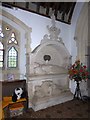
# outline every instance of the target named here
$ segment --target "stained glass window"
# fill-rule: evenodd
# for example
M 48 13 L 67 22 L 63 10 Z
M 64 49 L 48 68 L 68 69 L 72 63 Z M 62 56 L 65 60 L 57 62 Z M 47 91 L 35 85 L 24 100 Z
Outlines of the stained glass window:
M 0 45 L 0 68 L 4 68 L 3 69 L 7 67 L 10 68 L 17 68 L 18 64 L 18 49 L 16 45 L 18 45 L 17 36 L 18 35 L 16 31 L 15 32 L 14 27 L 12 30 L 12 26 L 11 28 L 8 24 L 3 24 L 3 27 L 0 23 L 0 42 L 1 40 Z
M 3 32 L 2 31 L 2 27 L 0 25 L 0 37 L 3 38 L 4 36 Z
M 9 68 L 13 68 L 17 67 L 18 59 L 18 53 L 16 49 L 14 48 L 16 47 L 11 47 L 8 52 L 8 66 Z
M 4 52 L 3 45 L 0 41 L 0 68 L 4 67 L 3 66 L 4 60 Z
M 17 42 L 16 37 L 14 32 L 12 32 L 10 40 L 8 41 L 9 45 L 11 43 L 17 44 Z

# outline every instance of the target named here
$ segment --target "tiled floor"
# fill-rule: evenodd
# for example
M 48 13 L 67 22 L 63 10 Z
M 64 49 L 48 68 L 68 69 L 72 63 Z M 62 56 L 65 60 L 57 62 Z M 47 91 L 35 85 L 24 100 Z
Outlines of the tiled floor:
M 22 115 L 17 117 L 17 119 L 20 118 L 24 119 L 29 118 L 85 118 L 83 119 L 90 117 L 89 114 L 90 114 L 90 110 L 89 108 L 90 102 L 84 102 L 81 100 L 75 100 L 75 99 L 70 101 L 57 105 L 41 110 L 40 110 L 36 112 L 31 109 L 28 109 L 28 111 Z

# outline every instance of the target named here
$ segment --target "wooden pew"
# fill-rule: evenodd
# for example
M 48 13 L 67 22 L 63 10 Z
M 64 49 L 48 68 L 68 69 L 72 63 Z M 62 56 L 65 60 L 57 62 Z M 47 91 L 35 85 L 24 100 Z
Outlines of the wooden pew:
M 10 117 L 10 106 L 12 106 L 14 104 L 18 103 L 22 103 L 24 106 L 24 110 L 25 112 L 28 108 L 28 98 L 27 87 L 26 80 L 14 80 L 12 81 L 3 81 L 1 82 L 0 80 L 0 84 L 2 84 L 2 107 L 4 115 L 5 119 L 6 118 Z M 26 93 L 26 97 L 24 98 L 22 98 L 18 100 L 15 102 L 12 101 L 12 95 L 15 89 L 16 88 L 19 87 L 23 88 L 23 89 Z

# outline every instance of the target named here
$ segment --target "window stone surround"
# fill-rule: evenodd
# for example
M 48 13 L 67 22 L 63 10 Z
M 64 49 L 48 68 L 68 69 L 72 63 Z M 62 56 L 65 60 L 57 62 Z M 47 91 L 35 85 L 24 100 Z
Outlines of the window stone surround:
M 1 74 L 3 75 L 0 75 L 1 76 L 2 76 L 1 80 L 4 80 L 2 79 L 6 80 L 8 78 L 4 77 L 3 77 L 5 72 L 5 74 L 12 73 L 12 70 L 14 74 L 15 72 L 17 75 L 14 76 L 17 76 L 18 75 L 18 78 L 20 78 L 20 75 L 24 76 L 25 78 L 25 74 L 27 77 L 29 73 L 29 67 L 27 63 L 29 63 L 30 55 L 31 47 L 30 49 L 31 37 L 31 33 L 32 29 L 26 25 L 21 21 L 20 20 L 9 13 L 2 9 L 2 13 L 0 13 L 0 21 L 1 23 L 5 23 L 11 27 L 12 31 L 16 31 L 14 32 L 18 34 L 17 37 L 17 39 L 19 43 L 20 44 L 14 46 L 18 49 L 19 55 L 21 51 L 22 54 L 21 47 L 22 47 L 20 43 L 21 41 L 18 40 L 22 40 L 23 36 L 25 40 L 25 44 L 24 46 L 26 50 L 26 53 L 22 53 L 26 55 L 26 67 L 25 65 L 26 69 L 26 73 L 23 75 L 22 74 L 20 70 L 20 66 L 18 68 L 14 69 L 9 69 L 6 67 L 4 68 L 6 69 L 2 69 L 2 73 L 0 73 Z M 11 45 L 8 45 L 7 48 L 7 52 L 8 50 L 9 49 Z M 6 63 L 5 61 L 6 64 L 4 65 L 7 66 L 7 61 Z M 18 58 L 20 61 L 20 57 Z M 20 32 L 23 31 L 23 33 Z M 19 65 L 20 63 L 20 62 L 19 60 Z

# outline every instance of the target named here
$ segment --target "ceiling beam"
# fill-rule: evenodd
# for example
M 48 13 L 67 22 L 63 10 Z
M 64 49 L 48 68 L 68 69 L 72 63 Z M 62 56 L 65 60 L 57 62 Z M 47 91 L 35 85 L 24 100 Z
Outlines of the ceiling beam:
M 28 10 L 29 8 L 29 2 L 26 2 L 25 6 Z
M 46 3 L 46 15 L 50 15 L 49 14 L 50 3 Z
M 73 1 L 70 14 L 68 20 L 69 23 L 71 23 L 71 20 L 74 9 L 76 3 L 74 2 Z
M 45 16 L 50 18 L 49 12 L 50 14 L 50 9 L 51 7 L 53 11 L 54 9 L 54 15 L 55 13 L 56 20 L 69 24 L 70 24 L 73 12 L 75 5 L 75 3 L 71 2 L 70 3 L 66 2 L 33 2 L 31 3 L 36 5 L 36 6 L 35 10 L 30 9 L 30 2 L 23 3 L 23 1 L 21 5 L 20 3 L 21 2 L 2 2 L 2 5 L 6 7 L 14 9 L 12 8 L 15 7 L 16 7 L 27 11 L 35 13 L 41 15 Z M 46 12 L 44 13 L 40 13 L 40 6 L 43 6 L 41 7 L 46 8 Z M 61 16 L 62 17 L 58 17 L 57 13 L 59 12 Z M 65 15 L 68 15 L 68 20 L 65 19 Z

